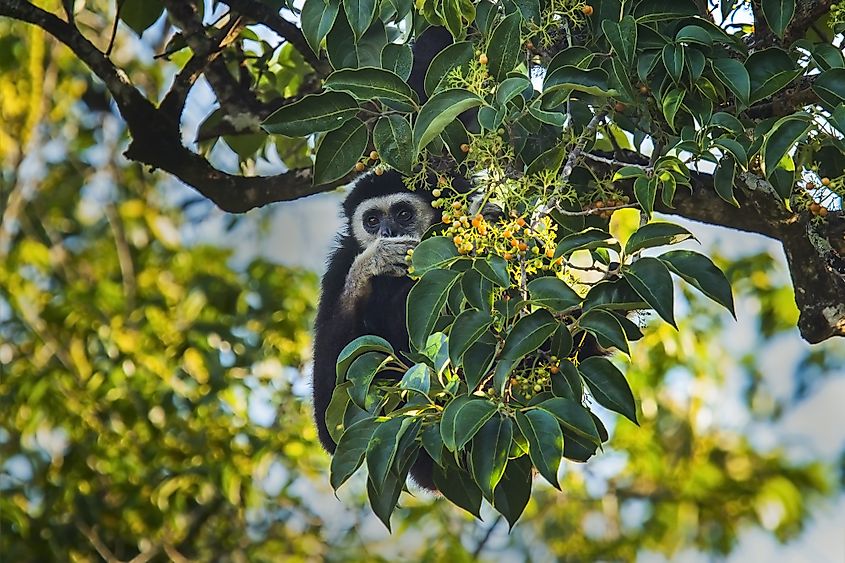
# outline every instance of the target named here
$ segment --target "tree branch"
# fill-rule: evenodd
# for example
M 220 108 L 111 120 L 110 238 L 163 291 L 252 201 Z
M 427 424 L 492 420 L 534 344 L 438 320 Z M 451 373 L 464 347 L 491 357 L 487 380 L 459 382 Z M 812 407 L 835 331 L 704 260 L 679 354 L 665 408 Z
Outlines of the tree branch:
M 278 34 L 293 46 L 305 59 L 314 70 L 323 77 L 329 74 L 331 69 L 327 61 L 314 54 L 301 31 L 297 26 L 283 18 L 280 13 L 269 5 L 255 0 L 222 0 L 232 10 L 252 20 L 263 24 Z
M 50 13 L 28 2 L 19 0 L 0 0 L 0 16 L 6 16 L 35 25 L 45 30 L 65 45 L 103 81 L 115 100 L 133 138 L 124 156 L 128 158 L 171 173 L 227 212 L 240 213 L 275 202 L 292 200 L 333 189 L 348 182 L 352 175 L 329 184 L 317 186 L 312 185 L 312 171 L 308 169 L 292 170 L 276 176 L 262 176 L 246 177 L 231 175 L 214 168 L 208 161 L 185 147 L 182 143 L 178 118 L 158 109 L 134 87 L 125 73 L 114 66 L 110 60 L 72 26 Z

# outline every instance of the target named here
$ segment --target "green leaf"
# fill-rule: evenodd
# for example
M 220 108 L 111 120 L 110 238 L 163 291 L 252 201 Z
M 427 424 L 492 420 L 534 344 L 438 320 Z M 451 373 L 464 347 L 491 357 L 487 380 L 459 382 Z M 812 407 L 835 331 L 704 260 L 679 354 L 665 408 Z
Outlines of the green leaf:
M 626 279 L 622 278 L 614 280 L 602 281 L 592 287 L 588 293 L 584 301 L 584 311 L 588 310 L 594 307 L 627 311 L 637 309 L 646 308 L 648 304 L 643 301 L 641 297 L 637 294 Z
M 768 133 L 764 137 L 761 151 L 763 159 L 764 173 L 768 179 L 781 160 L 793 147 L 812 127 L 812 117 L 805 113 L 796 113 L 779 119 Z
M 443 444 L 440 429 L 440 422 L 435 422 L 424 429 L 422 433 L 422 445 L 425 450 L 437 465 L 443 465 Z
M 529 445 L 529 455 L 532 462 L 542 476 L 555 488 L 560 489 L 557 474 L 561 462 L 563 449 L 563 437 L 560 425 L 555 417 L 547 411 L 540 409 L 533 409 L 526 412 L 516 411 L 516 421 L 520 430 L 527 440 Z
M 468 472 L 457 466 L 454 460 L 450 459 L 450 455 L 443 458 L 446 465 L 445 469 L 439 465 L 434 465 L 433 478 L 435 485 L 441 494 L 452 503 L 480 519 L 480 510 L 482 499 L 482 493 Z
M 713 176 L 713 181 L 715 190 L 722 199 L 736 207 L 740 206 L 734 195 L 734 185 L 736 168 L 736 164 L 732 155 L 725 155 L 718 163 Z
M 374 99 L 386 99 L 408 104 L 412 106 L 416 105 L 416 95 L 408 84 L 400 77 L 394 73 L 384 69 L 367 67 L 352 69 L 341 69 L 334 72 L 326 78 L 324 85 L 327 90 L 347 92 L 362 102 Z
M 642 176 L 646 176 L 646 172 L 643 168 L 639 167 L 631 166 L 625 166 L 616 171 L 611 181 L 614 182 L 621 180 L 641 177 Z
M 499 255 L 490 255 L 483 259 L 476 259 L 473 263 L 473 268 L 477 271 L 484 277 L 500 287 L 509 287 L 510 283 L 510 279 L 507 267 L 507 261 Z
M 621 23 L 617 23 L 611 20 L 604 20 L 601 25 L 607 39 L 616 54 L 629 66 L 633 64 L 637 41 L 637 29 L 636 22 L 633 17 L 629 15 L 622 19 Z
M 734 303 L 730 284 L 722 271 L 706 256 L 689 250 L 675 250 L 663 254 L 658 258 L 667 265 L 669 269 L 705 295 L 727 309 L 735 318 Z
M 554 258 L 563 256 L 567 256 L 578 250 L 591 250 L 599 248 L 610 248 L 618 250 L 621 248 L 618 243 L 608 232 L 592 227 L 578 233 L 571 234 L 563 238 L 558 244 L 555 251 Z
M 526 78 L 521 76 L 508 78 L 498 85 L 496 92 L 496 103 L 501 106 L 503 106 L 512 99 L 518 96 L 527 89 L 532 86 L 530 81 Z
M 563 311 L 577 306 L 581 302 L 582 298 L 569 286 L 563 281 L 555 276 L 544 276 L 535 279 L 527 284 L 527 288 L 532 301 L 540 305 L 556 311 Z
M 338 356 L 336 367 L 336 373 L 337 377 L 336 382 L 339 386 L 344 381 L 347 371 L 354 360 L 361 355 L 370 352 L 382 352 L 388 355 L 394 356 L 395 352 L 389 342 L 380 337 L 372 335 L 366 335 L 357 338 L 348 344 L 343 348 Z
M 490 311 L 491 305 L 492 282 L 483 277 L 477 270 L 470 270 L 465 273 L 461 282 L 461 286 L 464 297 L 471 306 L 479 310 Z
M 470 460 L 470 466 L 473 477 L 485 497 L 492 502 L 495 490 L 504 475 L 508 460 L 508 455 L 513 437 L 513 424 L 510 418 L 497 414 L 487 421 L 473 438 Z
M 474 56 L 474 46 L 472 42 L 468 41 L 462 41 L 450 45 L 438 53 L 432 60 L 426 72 L 424 82 L 424 90 L 429 95 L 433 94 L 441 83 L 445 83 L 445 79 L 451 70 L 455 68 L 467 66 Z
M 634 192 L 635 198 L 649 219 L 653 213 L 658 181 L 657 177 L 648 178 L 644 176 L 637 178 L 634 183 Z
M 350 400 L 348 390 L 353 384 L 349 381 L 345 381 L 334 388 L 329 404 L 326 410 L 325 417 L 326 426 L 330 436 L 336 445 L 345 429 L 344 420 L 344 416 Z
M 522 19 L 520 14 L 515 12 L 502 19 L 492 32 L 487 53 L 489 71 L 493 78 L 500 82 L 506 78 L 508 73 L 516 67 L 520 59 L 522 43 L 520 33 Z
M 375 376 L 392 358 L 379 352 L 367 352 L 354 359 L 346 374 L 346 378 L 354 384 L 349 390 L 349 394 L 352 401 L 362 409 L 366 409 L 366 399 L 369 389 L 370 384 Z
M 455 120 L 446 125 L 440 136 L 453 158 L 457 163 L 461 163 L 468 155 L 461 150 L 462 145 L 470 143 L 469 135 L 461 120 Z
M 677 329 L 673 314 L 674 306 L 672 279 L 666 266 L 658 259 L 644 256 L 623 270 L 623 275 L 633 288 L 660 316 Z
M 315 95 L 309 95 L 291 104 L 284 106 L 268 116 L 262 124 L 263 128 L 271 134 L 280 134 L 292 137 L 302 137 L 318 132 L 323 132 L 335 130 L 341 127 L 356 115 L 359 110 L 358 104 L 352 96 L 343 92 L 325 92 Z
M 382 490 L 388 472 L 393 464 L 400 438 L 413 419 L 406 417 L 396 417 L 378 424 L 370 440 L 366 453 L 367 466 L 370 479 L 377 490 Z
M 305 2 L 302 7 L 300 21 L 302 32 L 309 46 L 315 54 L 319 54 L 322 42 L 325 38 L 333 26 L 340 7 L 340 0 L 330 0 L 327 2 Z
M 566 121 L 566 117 L 563 113 L 546 111 L 539 109 L 539 106 L 542 100 L 538 100 L 528 108 L 530 115 L 542 123 L 545 123 L 559 128 L 563 126 Z
M 323 136 L 317 147 L 314 168 L 314 184 L 319 185 L 328 183 L 342 178 L 351 171 L 362 155 L 366 148 L 369 135 L 366 125 L 359 119 L 354 118 L 335 130 L 330 131 Z
M 433 269 L 444 269 L 460 257 L 454 243 L 450 237 L 436 236 L 423 240 L 414 250 L 412 258 L 412 264 L 415 272 L 421 275 Z
M 482 101 L 478 96 L 466 90 L 460 89 L 450 89 L 438 93 L 431 97 L 423 106 L 419 113 L 414 126 L 414 139 L 416 151 L 421 151 L 427 144 L 441 133 L 445 127 L 462 113 L 467 110 L 481 105 Z
M 359 40 L 367 30 L 372 22 L 375 15 L 377 3 L 376 0 L 343 0 L 343 6 L 350 26 L 354 34 L 355 39 Z
M 583 395 L 583 385 L 581 380 L 581 376 L 574 364 L 568 360 L 560 360 L 558 374 L 551 374 L 552 391 L 555 396 L 569 399 L 580 402 Z
M 609 343 L 625 353 L 630 355 L 630 351 L 624 330 L 614 314 L 599 308 L 594 308 L 582 315 L 579 319 L 578 323 L 580 327 Z
M 584 437 L 596 444 L 601 444 L 601 439 L 595 423 L 589 410 L 577 401 L 559 397 L 555 397 L 544 401 L 536 405 L 536 407 L 547 411 L 555 417 L 566 430 Z
M 530 498 L 532 485 L 532 465 L 529 456 L 523 456 L 509 461 L 499 485 L 494 491 L 493 507 L 505 517 L 509 524 L 510 530 L 516 524 Z
M 373 129 L 373 143 L 381 159 L 391 167 L 405 174 L 411 174 L 413 163 L 413 144 L 412 131 L 410 125 L 406 119 L 398 115 L 381 116 Z
M 689 231 L 682 227 L 671 223 L 661 222 L 655 222 L 646 224 L 635 231 L 628 240 L 625 247 L 625 253 L 630 255 L 642 249 L 665 245 L 676 244 L 695 237 Z
M 592 69 L 586 70 L 570 65 L 564 65 L 547 75 L 544 81 L 543 93 L 545 97 L 559 90 L 575 90 L 598 96 L 610 96 L 616 94 L 615 90 L 610 88 L 608 73 L 601 69 Z
M 413 390 L 425 395 L 429 393 L 432 374 L 431 368 L 427 365 L 423 363 L 417 363 L 410 368 L 403 376 L 399 383 L 399 388 L 409 390 Z
M 783 38 L 785 30 L 795 14 L 795 0 L 762 0 L 761 5 L 763 14 L 771 29 L 779 38 Z
M 745 148 L 736 140 L 725 138 L 720 138 L 713 141 L 713 145 L 716 146 L 732 155 L 737 162 L 742 164 L 743 167 L 746 167 L 748 163 L 748 157 Z
M 164 11 L 164 3 L 160 0 L 123 0 L 120 6 L 120 19 L 125 23 L 140 36 L 148 28 L 158 20 Z
M 636 406 L 632 392 L 623 374 L 608 360 L 602 357 L 590 357 L 580 363 L 579 370 L 589 386 L 593 396 L 599 404 L 624 416 L 638 425 L 636 414 Z
M 684 100 L 686 92 L 676 88 L 668 92 L 662 101 L 662 110 L 667 122 L 672 129 L 675 130 L 674 122 L 678 112 L 680 109 Z
M 446 301 L 449 289 L 460 278 L 460 273 L 449 270 L 436 269 L 426 272 L 418 282 L 410 290 L 407 301 L 407 326 L 412 346 L 417 349 L 422 349 L 433 329 Z
M 712 61 L 713 70 L 717 78 L 729 89 L 733 92 L 741 104 L 748 105 L 751 91 L 751 84 L 749 74 L 744 65 L 735 59 L 725 58 L 720 58 Z
M 775 47 L 753 52 L 746 61 L 745 66 L 749 74 L 751 86 L 751 94 L 749 100 L 752 103 L 768 97 L 784 88 L 795 78 L 803 72 L 802 68 L 797 68 L 795 63 L 787 52 Z
M 492 323 L 492 318 L 488 312 L 470 309 L 461 313 L 455 320 L 449 335 L 449 354 L 451 361 L 454 366 L 459 366 L 463 355 L 472 344 L 473 344 L 482 336 Z
M 481 381 L 489 371 L 493 363 L 496 351 L 496 340 L 492 333 L 487 332 L 466 350 L 462 357 L 463 371 L 469 392 L 475 391 Z
M 550 337 L 557 327 L 558 323 L 552 315 L 545 309 L 538 310 L 518 320 L 508 334 L 494 374 L 494 387 L 500 394 L 503 390 L 508 376 L 516 363 L 526 355 L 537 349 Z
M 663 47 L 662 56 L 664 65 L 675 83 L 680 82 L 681 76 L 684 68 L 685 60 L 685 49 L 682 45 L 674 44 L 668 44 Z
M 376 428 L 377 424 L 374 418 L 366 418 L 349 426 L 341 437 L 331 461 L 330 472 L 330 484 L 335 491 L 352 476 L 362 464 L 366 452 L 371 438 Z
M 455 416 L 453 444 L 454 448 L 450 448 L 450 442 L 444 437 L 444 444 L 449 450 L 460 451 L 472 439 L 485 423 L 497 410 L 496 405 L 491 402 L 484 399 L 478 400 L 471 400 L 464 404 Z
M 815 93 L 827 104 L 832 108 L 834 108 L 845 101 L 845 69 L 841 68 L 833 68 L 823 72 L 816 77 L 812 87 Z
M 406 44 L 399 44 L 389 43 L 383 47 L 381 54 L 381 64 L 383 68 L 399 76 L 403 81 L 407 81 L 411 72 L 413 61 L 413 56 L 411 47 Z
M 713 42 L 713 39 L 707 30 L 697 25 L 687 25 L 679 30 L 675 37 L 675 43 L 690 43 L 702 45 L 708 47 L 712 46 Z

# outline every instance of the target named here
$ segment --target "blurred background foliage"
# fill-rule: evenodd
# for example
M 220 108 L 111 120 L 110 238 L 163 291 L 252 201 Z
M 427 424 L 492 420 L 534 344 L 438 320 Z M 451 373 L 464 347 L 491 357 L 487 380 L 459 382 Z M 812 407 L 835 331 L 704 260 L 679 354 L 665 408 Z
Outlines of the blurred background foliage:
M 328 458 L 318 446 L 308 403 L 309 329 L 317 297 L 317 275 L 302 269 L 239 256 L 220 245 L 186 242 L 188 227 L 214 214 L 208 207 L 198 211 L 187 189 L 120 157 L 126 138 L 121 121 L 85 68 L 63 48 L 33 28 L 0 20 L 0 533 L 0 553 L 6 561 L 292 560 L 485 560 L 586 561 L 729 554 L 749 529 L 760 529 L 785 542 L 818 522 L 815 510 L 841 495 L 841 431 L 815 449 L 784 438 L 782 423 L 835 375 L 845 375 L 845 351 L 838 341 L 810 348 L 798 342 L 795 305 L 782 263 L 757 238 L 719 259 L 734 284 L 740 324 L 688 291 L 677 294 L 685 312 L 678 331 L 657 322 L 634 348 L 627 372 L 640 405 L 642 428 L 605 416 L 612 438 L 606 451 L 586 465 L 564 464 L 563 494 L 539 483 L 523 518 L 510 534 L 489 510 L 483 524 L 451 505 L 423 493 L 404 495 L 390 536 L 368 511 L 364 480 L 358 475 L 334 497 L 327 482 Z M 160 90 L 176 67 L 152 58 L 158 40 L 153 26 L 141 46 L 120 35 L 113 56 L 131 69 L 132 79 L 151 91 Z M 277 208 L 249 214 L 237 222 L 269 222 Z M 82 29 L 108 29 L 85 24 L 100 16 L 93 9 L 80 11 Z M 819 435 L 830 436 L 823 413 L 818 413 Z M 298 221 L 325 221 L 324 217 L 300 215 Z M 242 160 L 223 151 L 217 159 Z M 209 116 L 213 105 L 194 110 Z

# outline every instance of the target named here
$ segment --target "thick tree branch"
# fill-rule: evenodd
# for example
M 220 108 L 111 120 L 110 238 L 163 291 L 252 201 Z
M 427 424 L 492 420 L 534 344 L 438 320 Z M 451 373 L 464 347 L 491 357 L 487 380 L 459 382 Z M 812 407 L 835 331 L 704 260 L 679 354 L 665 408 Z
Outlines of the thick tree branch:
M 178 118 L 158 109 L 134 87 L 125 73 L 114 66 L 110 60 L 72 26 L 50 13 L 28 2 L 17 0 L 0 0 L 0 16 L 7 16 L 39 26 L 71 49 L 104 83 L 114 98 L 132 136 L 132 140 L 125 154 L 128 158 L 168 172 L 194 188 L 224 211 L 239 213 L 274 202 L 291 200 L 326 191 L 348 182 L 348 177 L 326 185 L 313 186 L 311 169 L 294 170 L 272 177 L 246 177 L 231 175 L 216 169 L 205 159 L 182 145 Z
M 718 226 L 759 234 L 778 240 L 782 243 L 795 290 L 796 303 L 800 312 L 799 329 L 803 338 L 810 343 L 817 343 L 834 336 L 845 336 L 845 305 L 841 302 L 845 292 L 845 277 L 835 269 L 834 262 L 845 261 L 845 256 L 838 256 L 834 242 L 813 231 L 810 224 L 811 214 L 807 212 L 796 213 L 785 208 L 768 182 L 751 173 L 744 173 L 738 179 L 734 194 L 741 206 L 737 208 L 717 196 L 712 175 L 692 172 L 692 190 L 678 189 L 671 209 L 658 200 L 655 205 L 655 211 Z M 626 164 L 647 165 L 647 161 L 639 155 L 626 151 L 627 162 L 612 160 L 607 153 L 600 153 L 591 165 L 608 174 L 614 169 Z M 623 191 L 633 199 L 632 184 L 628 182 L 621 185 Z

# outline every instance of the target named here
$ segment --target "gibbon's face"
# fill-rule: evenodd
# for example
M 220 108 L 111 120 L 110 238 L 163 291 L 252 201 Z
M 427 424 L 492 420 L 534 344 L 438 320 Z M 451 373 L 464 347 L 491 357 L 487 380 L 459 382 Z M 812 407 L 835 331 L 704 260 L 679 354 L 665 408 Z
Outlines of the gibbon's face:
M 434 211 L 428 203 L 423 199 L 408 193 L 397 193 L 365 200 L 356 208 L 352 222 L 354 237 L 363 247 L 367 247 L 379 238 L 406 237 L 421 238 L 424 233 L 433 222 L 434 218 Z

